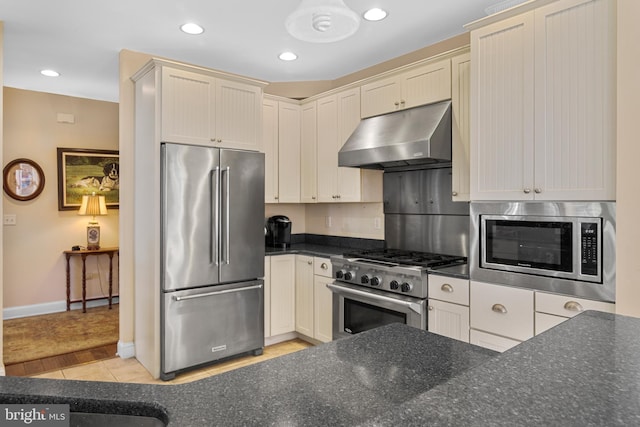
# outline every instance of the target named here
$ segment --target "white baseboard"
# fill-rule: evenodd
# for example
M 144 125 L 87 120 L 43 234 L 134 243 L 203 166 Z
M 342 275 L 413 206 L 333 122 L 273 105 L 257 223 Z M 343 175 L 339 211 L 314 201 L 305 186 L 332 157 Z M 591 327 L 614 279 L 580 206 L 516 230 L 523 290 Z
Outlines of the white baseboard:
M 4 320 L 18 318 L 54 313 L 66 311 L 66 300 L 23 306 L 4 308 L 2 312 Z M 87 308 L 91 308 L 95 307 L 108 305 L 108 300 L 106 299 L 87 301 L 86 304 Z M 71 310 L 82 309 L 82 302 L 71 303 Z M 118 303 L 119 299 L 118 297 L 113 297 L 113 304 Z
M 6 376 L 6 373 L 4 364 L 0 363 L 0 376 Z
M 119 340 L 117 346 L 117 351 L 116 355 L 123 359 L 136 357 L 135 356 L 135 347 L 134 342 L 123 342 Z
M 288 332 L 290 333 L 286 333 L 274 336 L 269 337 L 265 337 L 265 346 L 269 346 L 272 345 L 286 341 L 292 340 L 298 338 L 298 334 L 295 332 Z

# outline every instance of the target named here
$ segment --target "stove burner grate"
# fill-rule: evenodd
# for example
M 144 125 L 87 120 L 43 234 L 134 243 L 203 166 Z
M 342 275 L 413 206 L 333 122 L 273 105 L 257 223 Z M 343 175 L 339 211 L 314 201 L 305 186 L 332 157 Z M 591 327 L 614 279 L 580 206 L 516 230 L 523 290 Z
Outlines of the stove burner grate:
M 466 262 L 466 257 L 434 253 L 402 250 L 398 249 L 376 249 L 372 250 L 355 250 L 344 253 L 343 256 L 347 258 L 361 258 L 389 262 L 394 262 L 399 264 L 426 267 L 434 267 L 446 265 L 461 264 Z

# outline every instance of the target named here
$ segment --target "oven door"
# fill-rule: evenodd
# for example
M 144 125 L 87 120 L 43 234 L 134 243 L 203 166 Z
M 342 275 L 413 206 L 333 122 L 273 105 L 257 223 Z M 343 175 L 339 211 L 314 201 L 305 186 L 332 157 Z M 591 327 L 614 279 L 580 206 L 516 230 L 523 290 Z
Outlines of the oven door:
M 348 336 L 391 323 L 403 323 L 426 331 L 427 325 L 426 300 L 414 298 L 392 293 L 347 284 L 339 282 L 335 282 L 326 285 L 333 293 L 333 325 L 332 336 L 334 340 L 339 338 Z

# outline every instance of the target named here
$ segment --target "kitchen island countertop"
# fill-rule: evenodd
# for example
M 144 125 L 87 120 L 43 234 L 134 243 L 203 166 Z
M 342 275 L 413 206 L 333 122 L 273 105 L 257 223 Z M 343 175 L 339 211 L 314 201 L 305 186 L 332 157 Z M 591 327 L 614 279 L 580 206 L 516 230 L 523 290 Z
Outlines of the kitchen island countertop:
M 138 402 L 147 403 L 146 411 L 164 411 L 172 426 L 221 425 L 389 425 L 561 425 L 565 426 L 608 425 L 639 425 L 640 418 L 640 319 L 590 311 L 581 314 L 546 332 L 499 355 L 490 351 L 398 324 L 387 326 L 192 383 L 174 386 L 109 383 L 5 377 L 0 379 L 0 403 L 44 401 L 51 402 L 79 402 L 80 406 L 117 410 Z

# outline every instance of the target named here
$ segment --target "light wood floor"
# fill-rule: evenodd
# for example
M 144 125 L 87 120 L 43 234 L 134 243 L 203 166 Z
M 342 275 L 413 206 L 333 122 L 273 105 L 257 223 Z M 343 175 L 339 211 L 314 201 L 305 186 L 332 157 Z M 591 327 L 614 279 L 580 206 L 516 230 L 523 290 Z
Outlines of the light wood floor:
M 117 357 L 83 364 L 30 376 L 36 378 L 65 379 L 97 381 L 120 382 L 155 384 L 181 384 L 208 377 L 242 367 L 298 351 L 312 346 L 312 344 L 296 339 L 266 347 L 263 354 L 259 356 L 246 356 L 237 358 L 178 375 L 175 379 L 170 381 L 154 380 L 148 372 L 135 358 L 123 359 Z

